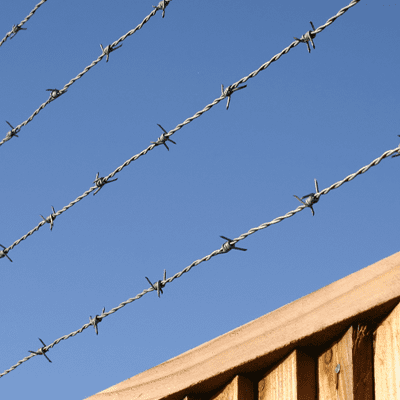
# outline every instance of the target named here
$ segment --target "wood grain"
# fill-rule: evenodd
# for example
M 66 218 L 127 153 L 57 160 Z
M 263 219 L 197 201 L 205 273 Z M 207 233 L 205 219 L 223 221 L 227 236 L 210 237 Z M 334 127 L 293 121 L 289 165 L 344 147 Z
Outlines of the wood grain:
M 158 399 L 173 400 L 181 400 L 188 395 L 205 393 L 223 386 L 236 376 L 267 368 L 290 354 L 295 348 L 320 346 L 345 333 L 350 325 L 366 319 L 373 320 L 383 314 L 391 311 L 400 300 L 400 252 L 350 275 L 261 317 L 131 378 L 90 397 L 90 400 L 114 399 L 119 400 L 154 400 Z
M 373 370 L 372 335 L 365 335 L 367 326 L 363 325 L 360 329 L 351 326 L 341 338 L 330 346 L 318 359 L 319 399 L 323 400 L 336 399 L 334 398 L 353 400 L 373 400 Z M 335 371 L 339 367 L 338 372 Z
M 284 399 L 303 400 L 312 400 L 316 399 L 316 388 L 315 361 L 312 357 L 298 350 L 294 350 L 287 358 L 283 360 L 266 373 L 262 379 L 258 383 L 258 400 L 280 400 Z
M 375 341 L 374 371 L 375 379 L 375 395 L 376 400 L 396 399 L 400 399 L 400 306 L 399 304 L 377 329 Z
M 253 383 L 248 379 L 244 377 L 237 375 L 230 383 L 226 385 L 216 394 L 209 397 L 203 397 L 202 400 L 255 400 L 253 390 Z

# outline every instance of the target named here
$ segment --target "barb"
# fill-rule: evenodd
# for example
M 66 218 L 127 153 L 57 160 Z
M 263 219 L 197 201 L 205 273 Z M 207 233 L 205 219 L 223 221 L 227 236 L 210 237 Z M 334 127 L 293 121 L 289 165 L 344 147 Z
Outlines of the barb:
M 298 196 L 294 195 L 294 197 L 307 207 L 310 207 L 313 217 L 315 213 L 314 214 L 313 204 L 315 204 L 319 201 L 319 197 L 320 195 L 318 187 L 318 183 L 316 179 L 315 180 L 314 178 L 316 191 L 317 192 L 308 194 L 300 198 Z M 304 198 L 306 198 L 306 201 L 303 201 Z
M 1 40 L 0 45 L 1 46 L 6 41 L 8 37 L 10 37 L 10 41 L 20 30 L 25 30 L 28 28 L 22 28 L 23 25 L 30 19 L 40 6 L 46 2 L 48 0 L 44 0 L 40 1 L 28 15 L 28 16 L 17 25 L 13 25 L 13 27 L 11 31 L 7 33 L 5 37 Z
M 50 229 L 52 232 L 53 225 L 56 218 L 55 211 L 54 207 L 52 206 L 53 213 L 49 216 L 50 217 L 44 218 L 40 213 L 40 215 L 45 222 L 50 224 Z
M 18 26 L 14 25 L 13 24 L 12 32 L 11 30 L 12 35 L 10 36 L 10 40 L 21 30 L 27 30 L 27 28 L 22 28 L 21 26 L 17 25 Z
M 296 37 L 293 38 L 300 42 L 306 43 L 308 50 L 309 54 L 311 51 L 309 43 L 310 41 L 312 45 L 315 50 L 315 46 L 313 40 L 313 38 L 317 35 L 311 32 L 313 31 L 307 31 L 306 34 L 302 35 L 302 36 L 300 39 Z M 313 29 L 314 32 L 315 30 L 315 28 L 312 22 L 310 20 L 310 23 Z
M 223 98 L 228 97 L 226 108 L 228 111 L 229 107 L 231 98 L 232 93 L 233 93 L 236 91 L 243 89 L 247 87 L 247 85 L 246 85 L 239 87 L 233 88 L 232 86 L 228 86 L 224 91 L 224 87 L 222 83 L 221 86 L 221 96 L 223 96 Z
M 13 129 L 7 133 L 6 137 L 11 139 L 14 136 L 18 137 L 17 133 L 19 132 L 19 129 L 15 128 L 7 121 L 5 122 Z
M 165 135 L 169 134 L 168 133 L 160 124 L 156 124 L 163 130 L 164 133 L 160 136 L 156 142 L 150 142 L 157 146 L 163 144 L 167 149 L 169 152 L 169 148 L 165 142 L 168 141 L 172 142 L 172 143 L 176 144 L 176 142 L 175 142 Z
M 398 154 L 394 155 L 392 155 L 392 158 L 399 157 L 400 156 L 400 152 L 399 150 Z M 399 136 L 400 138 L 400 135 L 398 135 Z M 400 148 L 400 145 L 399 146 Z
M 153 6 L 154 9 L 158 10 L 162 10 L 162 18 L 164 18 L 165 14 L 165 7 L 169 4 L 165 1 L 167 0 L 161 0 L 157 6 Z
M 7 258 L 11 263 L 12 261 L 8 255 L 7 256 L 8 250 L 5 246 L 4 246 L 0 244 L 0 246 L 4 249 L 0 251 L 0 259 L 6 257 L 7 257 Z
M 101 43 L 100 46 L 103 52 L 103 55 L 106 55 L 106 62 L 110 61 L 109 60 L 109 54 L 119 48 L 122 47 L 122 43 L 120 46 L 114 47 L 111 45 L 109 45 L 106 47 L 104 49 Z
M 66 92 L 68 90 L 59 91 L 61 90 L 55 89 L 46 89 L 46 91 L 50 91 L 51 92 L 50 95 L 49 102 L 52 101 L 60 96 Z
M 237 250 L 246 251 L 247 251 L 247 249 L 236 247 L 232 240 L 224 236 L 219 236 L 222 238 L 226 240 L 227 241 L 223 244 L 221 248 L 224 253 L 228 252 L 233 249 Z
M 128 37 L 132 35 L 137 31 L 141 29 L 145 23 L 146 23 L 156 14 L 159 9 L 158 6 L 149 15 L 145 17 L 141 23 L 114 42 L 105 48 L 103 48 L 101 44 L 102 54 L 74 78 L 69 81 L 63 88 L 58 91 L 58 96 L 66 92 L 69 87 L 75 82 L 88 72 L 88 71 L 102 60 L 105 55 L 108 63 L 109 53 L 119 48 L 118 44 L 123 41 Z M 50 102 L 55 99 L 51 97 L 45 102 L 26 120 L 22 123 L 17 126 L 18 131 L 24 126 L 31 122 L 36 115 L 50 103 Z M 6 142 L 12 138 L 12 136 L 6 136 L 0 143 L 0 147 Z M 164 6 L 163 13 L 165 8 L 172 0 L 164 0 Z
M 98 189 L 97 189 L 93 195 L 97 194 L 105 184 L 113 182 L 117 180 L 118 178 L 111 180 L 106 179 L 108 178 L 100 177 L 99 179 L 99 171 L 96 176 L 95 182 L 94 180 L 93 183 L 95 183 Z
M 102 321 L 103 317 L 104 317 L 105 307 L 103 307 L 102 313 L 99 317 L 99 315 L 96 315 L 93 319 L 91 315 L 89 319 L 90 325 L 93 325 L 97 336 L 98 334 L 98 329 L 97 324 Z
M 90 315 L 89 323 L 85 324 L 79 329 L 58 339 L 48 346 L 42 348 L 45 352 L 62 341 L 81 333 L 90 326 L 94 325 L 97 335 L 97 323 L 106 317 L 116 312 L 128 304 L 140 298 L 149 292 L 157 290 L 159 298 L 163 288 L 167 283 L 171 283 L 174 279 L 179 278 L 185 273 L 189 272 L 193 267 L 198 265 L 203 262 L 208 261 L 214 256 L 227 253 L 232 248 L 239 250 L 245 251 L 245 249 L 236 248 L 235 244 L 253 234 L 272 225 L 273 225 L 293 216 L 307 207 L 304 203 L 297 208 L 269 222 L 264 223 L 239 236 L 238 238 L 231 240 L 223 236 L 220 237 L 228 241 L 223 246 L 204 257 L 193 262 L 188 266 L 170 278 L 166 279 L 166 270 L 164 270 L 164 279 L 158 282 L 153 285 L 150 280 L 146 277 L 151 286 L 135 296 L 121 303 L 116 307 L 105 313 L 105 308 L 100 316 L 96 315 L 93 319 Z M 364 173 L 372 167 L 377 165 L 385 158 L 389 157 L 394 153 L 400 151 L 400 144 L 397 148 L 387 151 L 367 165 L 342 180 L 337 182 L 318 193 L 320 196 L 328 193 L 332 190 L 338 188 L 346 182 L 352 181 L 355 177 Z M 20 365 L 38 353 L 38 352 L 21 360 L 16 364 L 0 374 L 0 378 L 15 369 Z
M 48 349 L 43 341 L 39 338 L 40 342 L 43 344 L 43 347 L 42 347 L 37 351 L 36 352 L 29 350 L 29 352 L 35 355 L 44 355 L 45 358 L 51 363 L 52 361 L 47 357 L 45 353 L 49 350 Z
M 183 127 L 202 115 L 226 97 L 225 94 L 219 97 L 191 117 L 179 124 L 173 129 L 165 134 L 165 130 L 159 125 L 164 132 L 162 136 L 165 141 L 171 136 Z M 266 69 L 271 63 L 279 59 L 282 55 L 287 53 L 291 48 L 296 46 L 301 42 L 297 41 L 291 43 L 287 48 L 283 50 L 278 54 L 271 58 L 271 60 L 264 64 L 257 70 L 228 87 L 232 90 L 236 88 L 241 84 L 254 77 L 261 71 Z M 161 143 L 156 142 L 124 162 L 124 163 L 103 179 L 107 181 L 121 171 L 131 163 L 147 153 Z M 316 29 L 313 33 L 319 33 L 335 21 L 338 17 L 342 15 L 351 7 L 358 3 L 361 0 L 353 0 L 349 5 L 341 9 L 335 16 L 330 18 L 325 24 Z M 61 215 L 64 212 L 80 201 L 98 187 L 96 186 L 91 188 L 55 214 L 55 216 Z M 41 222 L 41 223 L 11 245 L 7 250 L 8 251 L 12 249 L 21 242 L 38 230 L 45 222 Z M 116 41 L 111 46 L 117 45 L 120 41 Z M 104 55 L 104 54 L 97 59 L 100 60 Z M 6 139 L 4 139 L 0 144 L 1 145 Z M 166 0 L 167 3 L 172 0 Z M 155 13 L 156 9 L 152 12 Z
M 166 282 L 166 270 L 164 269 L 163 281 L 159 280 L 153 285 L 151 281 L 150 281 L 148 277 L 145 277 L 153 289 L 157 291 L 158 297 L 160 297 L 160 291 L 162 295 L 163 293 L 162 288 L 166 285 L 165 280 Z

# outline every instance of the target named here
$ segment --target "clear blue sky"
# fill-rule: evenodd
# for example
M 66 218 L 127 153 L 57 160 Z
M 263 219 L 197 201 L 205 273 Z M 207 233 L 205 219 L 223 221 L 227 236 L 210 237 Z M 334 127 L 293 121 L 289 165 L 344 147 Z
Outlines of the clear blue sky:
M 247 88 L 232 95 L 229 111 L 225 109 L 226 100 L 174 134 L 168 148 L 159 146 L 117 174 L 119 180 L 104 187 L 95 197 L 91 194 L 56 219 L 51 232 L 48 223 L 8 253 L 13 262 L 0 259 L 0 374 L 41 346 L 38 336 L 47 344 L 80 328 L 105 307 L 107 311 L 149 287 L 145 275 L 153 281 L 161 279 L 165 268 L 169 277 L 223 245 L 220 235 L 234 238 L 301 205 L 293 196 L 313 193 L 315 177 L 321 190 L 352 173 L 399 144 L 400 104 L 399 64 L 400 2 L 362 1 L 320 33 L 310 54 L 302 43 L 247 83 Z M 1 192 L 0 243 L 7 247 L 37 225 L 54 208 L 58 211 L 92 186 L 97 172 L 103 177 L 162 135 L 157 123 L 169 131 L 220 96 L 220 84 L 228 86 L 253 71 L 307 31 L 323 24 L 350 0 L 274 1 L 172 0 L 163 19 L 160 12 L 115 51 L 69 88 L 68 92 L 47 106 L 14 138 L 0 147 Z M 47 353 L 51 364 L 42 356 L 34 357 L 0 379 L 1 399 L 83 399 L 163 362 L 399 251 L 399 158 L 389 159 L 324 197 L 314 206 L 315 216 L 307 209 L 238 243 L 248 252 L 232 251 L 197 266 L 165 287 L 160 299 L 153 291 L 100 322 L 98 337 L 93 327 L 58 344 Z M 108 45 L 139 24 L 157 3 L 150 1 L 47 1 L 25 25 L 26 29 L 0 47 L 0 141 L 9 129 L 5 119 L 15 126 L 26 120 L 49 96 L 48 88 L 61 88 L 101 54 L 100 44 Z M 34 7 L 35 0 L 2 0 L 0 39 Z

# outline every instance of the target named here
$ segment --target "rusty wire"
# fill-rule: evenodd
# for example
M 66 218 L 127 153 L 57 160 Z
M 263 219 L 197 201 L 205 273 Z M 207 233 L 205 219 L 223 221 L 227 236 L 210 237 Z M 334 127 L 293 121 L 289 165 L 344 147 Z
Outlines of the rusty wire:
M 98 333 L 97 324 L 106 317 L 114 313 L 130 303 L 140 298 L 151 291 L 157 291 L 159 297 L 167 283 L 171 283 L 175 279 L 180 277 L 185 273 L 189 272 L 193 267 L 198 265 L 203 262 L 208 261 L 213 257 L 220 254 L 225 254 L 233 249 L 245 251 L 245 249 L 235 247 L 236 243 L 259 231 L 293 216 L 308 206 L 303 204 L 282 216 L 278 217 L 271 221 L 262 224 L 257 227 L 253 228 L 232 240 L 222 236 L 221 237 L 227 240 L 221 247 L 208 255 L 193 262 L 188 266 L 168 279 L 166 279 L 166 271 L 164 270 L 163 280 L 159 280 L 154 284 L 146 277 L 151 286 L 133 297 L 121 303 L 106 313 L 104 307 L 101 314 L 89 319 L 89 323 L 84 324 L 81 328 L 67 335 L 62 336 L 49 345 L 41 348 L 36 352 L 31 352 L 31 355 L 27 356 L 5 371 L 0 374 L 0 378 L 15 369 L 20 365 L 36 355 L 45 355 L 46 352 L 62 341 L 74 336 L 82 332 L 90 326 L 94 325 L 96 336 Z M 335 183 L 321 191 L 311 195 L 319 199 L 320 196 L 328 194 L 331 190 L 339 188 L 343 184 L 352 180 L 356 177 L 366 172 L 372 167 L 378 165 L 383 159 L 391 156 L 391 155 L 400 151 L 400 144 L 397 148 L 387 151 L 367 165 L 363 167 L 354 173 L 349 175 L 342 180 Z
M 35 110 L 33 114 L 25 121 L 14 128 L 13 129 L 18 132 L 21 128 L 31 122 L 35 116 L 51 102 L 57 97 L 65 93 L 70 86 L 84 75 L 93 67 L 97 64 L 106 56 L 106 61 L 108 61 L 110 53 L 123 45 L 119 46 L 117 45 L 133 34 L 142 28 L 144 24 L 148 22 L 159 10 L 163 11 L 164 15 L 165 7 L 173 0 L 163 0 L 150 14 L 145 17 L 141 23 L 114 42 L 104 48 L 101 44 L 102 54 L 74 78 L 69 81 L 61 90 L 51 89 L 56 92 L 56 96 L 51 95 L 49 99 L 45 102 L 41 104 L 39 108 Z M 13 131 L 9 131 L 4 139 L 0 142 L 0 146 L 11 139 L 16 134 L 12 134 Z
M 284 54 L 288 53 L 289 50 L 302 42 L 304 37 L 313 37 L 335 21 L 338 17 L 342 15 L 351 7 L 358 3 L 361 0 L 353 0 L 349 5 L 341 9 L 336 15 L 332 17 L 323 25 L 319 27 L 313 32 L 310 31 L 292 43 L 278 54 L 273 57 L 259 68 L 237 82 L 225 88 L 221 86 L 221 96 L 187 119 L 167 133 L 162 126 L 158 124 L 160 128 L 164 131 L 161 137 L 139 153 L 127 160 L 106 177 L 98 178 L 102 182 L 106 183 L 118 173 L 131 163 L 163 143 L 168 148 L 164 142 L 169 141 L 174 142 L 168 138 L 183 127 L 202 115 L 225 98 L 228 98 L 227 107 L 229 107 L 230 97 L 235 91 L 240 90 L 239 85 L 256 76 L 260 71 L 264 70 L 273 62 L 277 60 Z M 30 231 L 1 252 L 0 253 L 0 258 L 11 250 L 21 242 L 38 230 L 42 226 L 47 222 L 41 221 L 37 226 Z M 62 209 L 52 214 L 54 218 L 60 215 L 87 196 L 94 190 L 98 189 L 97 185 L 86 191 Z M 118 41 L 114 42 L 111 46 L 117 46 L 125 37 L 121 37 Z M 62 89 L 57 91 L 59 95 L 69 84 Z M 18 133 L 20 125 L 13 129 Z M 133 34 L 133 30 L 129 32 L 125 36 Z M 156 8 L 153 12 L 154 14 L 157 10 Z M 99 57 L 104 57 L 104 53 Z

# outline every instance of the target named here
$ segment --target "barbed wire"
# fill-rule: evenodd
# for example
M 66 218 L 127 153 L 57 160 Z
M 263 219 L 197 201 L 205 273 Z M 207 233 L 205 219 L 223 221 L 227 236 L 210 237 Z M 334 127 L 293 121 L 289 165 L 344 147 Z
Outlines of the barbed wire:
M 52 214 L 48 217 L 50 222 L 51 217 L 53 220 L 67 210 L 87 196 L 94 190 L 101 188 L 107 183 L 118 173 L 131 163 L 152 150 L 157 146 L 164 145 L 169 150 L 165 142 L 170 141 L 176 144 L 169 138 L 184 126 L 188 124 L 208 111 L 222 100 L 228 97 L 226 108 L 229 109 L 230 100 L 230 96 L 236 91 L 247 86 L 238 87 L 239 85 L 256 76 L 260 71 L 264 70 L 273 62 L 279 59 L 283 54 L 287 54 L 291 48 L 295 47 L 302 41 L 306 42 L 315 37 L 317 33 L 321 32 L 328 26 L 334 22 L 338 17 L 342 15 L 351 7 L 358 3 L 361 0 L 353 0 L 349 5 L 341 9 L 336 15 L 332 17 L 323 25 L 317 28 L 314 32 L 309 31 L 272 58 L 256 70 L 225 89 L 221 84 L 221 96 L 217 98 L 211 103 L 206 106 L 200 111 L 196 112 L 193 116 L 187 119 L 168 132 L 160 125 L 159 126 L 163 131 L 162 135 L 148 147 L 124 162 L 124 163 L 107 176 L 99 178 L 98 173 L 94 182 L 96 184 L 59 211 Z M 21 242 L 37 231 L 48 221 L 42 221 L 33 229 L 9 246 L 0 251 L 0 258 L 3 258 L 11 250 Z M 17 130 L 13 135 L 19 131 L 17 127 L 12 130 Z M 112 46 L 119 43 L 118 41 L 112 44 Z M 161 7 L 161 3 L 156 7 Z
M 74 78 L 69 81 L 62 89 L 46 89 L 47 91 L 51 91 L 50 97 L 46 102 L 42 103 L 40 107 L 34 111 L 34 113 L 25 121 L 9 131 L 4 139 L 0 143 L 0 147 L 6 142 L 12 139 L 20 130 L 24 126 L 31 122 L 36 115 L 50 103 L 60 96 L 65 93 L 70 86 L 88 72 L 93 67 L 97 64 L 106 56 L 106 62 L 108 62 L 110 53 L 121 47 L 117 45 L 142 28 L 144 24 L 148 22 L 159 10 L 162 10 L 164 18 L 165 8 L 172 0 L 162 0 L 157 6 L 153 6 L 154 10 L 150 14 L 146 16 L 140 24 L 111 44 L 103 48 L 102 43 L 100 46 L 102 50 L 102 54 Z
M 31 355 L 27 356 L 11 367 L 0 374 L 0 378 L 15 369 L 20 365 L 37 355 L 45 355 L 46 352 L 62 341 L 81 333 L 86 329 L 93 325 L 97 336 L 98 330 L 97 324 L 106 317 L 116 312 L 125 306 L 140 298 L 151 291 L 157 291 L 158 297 L 163 293 L 162 289 L 169 283 L 180 277 L 185 273 L 189 272 L 193 267 L 198 265 L 203 262 L 208 261 L 213 257 L 220 254 L 224 254 L 234 249 L 239 250 L 246 251 L 246 249 L 235 247 L 235 244 L 253 234 L 270 226 L 283 221 L 283 220 L 291 217 L 305 208 L 310 207 L 313 212 L 312 205 L 318 202 L 320 197 L 327 194 L 332 190 L 340 187 L 345 183 L 366 172 L 372 167 L 377 165 L 385 158 L 387 158 L 396 153 L 400 154 L 400 144 L 397 148 L 387 151 L 367 165 L 361 168 L 356 172 L 318 192 L 318 184 L 315 179 L 316 193 L 308 194 L 306 201 L 301 205 L 295 209 L 269 222 L 264 223 L 242 234 L 238 237 L 232 240 L 224 236 L 220 236 L 227 241 L 218 249 L 206 256 L 193 262 L 188 266 L 168 279 L 166 279 L 166 270 L 164 270 L 163 280 L 159 280 L 153 284 L 147 277 L 144 278 L 150 283 L 150 288 L 144 290 L 135 296 L 121 303 L 107 312 L 103 309 L 101 314 L 94 317 L 90 316 L 89 323 L 84 324 L 81 328 L 67 335 L 62 336 L 49 345 L 44 345 L 43 341 L 39 338 L 44 346 L 35 352 L 31 351 Z M 51 362 L 47 356 L 45 357 Z
M 29 20 L 42 4 L 43 4 L 48 0 L 41 0 L 34 8 L 25 18 L 25 19 L 21 21 L 18 25 L 13 25 L 12 30 L 6 34 L 6 36 L 2 39 L 0 43 L 0 47 L 5 43 L 8 37 L 10 37 L 10 41 L 20 30 L 25 30 L 28 28 L 22 28 L 23 25 Z

